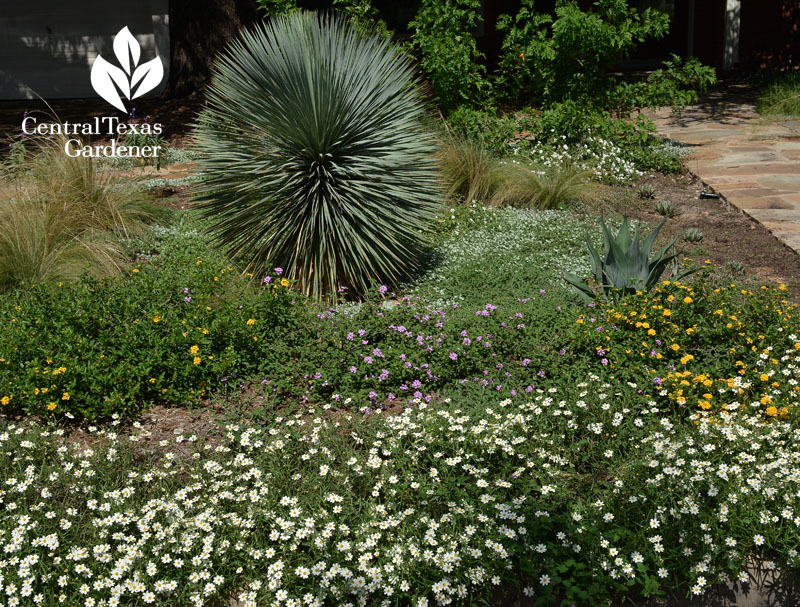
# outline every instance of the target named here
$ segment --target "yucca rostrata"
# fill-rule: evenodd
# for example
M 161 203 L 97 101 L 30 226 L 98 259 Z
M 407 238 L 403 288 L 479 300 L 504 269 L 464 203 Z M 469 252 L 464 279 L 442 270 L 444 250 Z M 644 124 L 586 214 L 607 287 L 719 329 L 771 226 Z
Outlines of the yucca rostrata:
M 256 276 L 280 265 L 306 294 L 319 299 L 332 298 L 342 286 L 357 295 L 365 293 L 372 284 L 396 281 L 414 270 L 425 236 L 440 200 L 433 136 L 423 127 L 424 101 L 417 85 L 412 58 L 386 38 L 358 30 L 336 14 L 297 12 L 274 18 L 237 38 L 218 62 L 207 94 L 208 106 L 199 117 L 196 132 L 203 178 L 198 194 L 199 208 L 211 221 L 211 230 L 232 256 Z

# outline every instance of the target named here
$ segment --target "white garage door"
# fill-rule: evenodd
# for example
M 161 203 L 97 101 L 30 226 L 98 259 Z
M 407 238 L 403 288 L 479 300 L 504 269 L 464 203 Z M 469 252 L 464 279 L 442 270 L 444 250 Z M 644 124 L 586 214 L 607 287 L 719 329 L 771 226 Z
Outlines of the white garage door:
M 165 75 L 160 85 L 150 95 L 157 94 L 166 86 L 169 61 L 169 41 L 168 0 L 0 0 L 0 99 L 20 99 L 41 97 L 45 99 L 97 97 L 90 83 L 90 67 L 98 53 L 113 63 L 115 58 L 112 46 L 114 35 L 127 26 L 141 46 L 141 61 L 147 61 L 159 55 L 165 69 Z

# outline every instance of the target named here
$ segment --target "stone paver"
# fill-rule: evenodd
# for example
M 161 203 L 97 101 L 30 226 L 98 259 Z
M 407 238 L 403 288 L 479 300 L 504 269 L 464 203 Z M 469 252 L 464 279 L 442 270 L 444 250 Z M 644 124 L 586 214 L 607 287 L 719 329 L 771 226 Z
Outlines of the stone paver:
M 755 110 L 755 99 L 747 88 L 737 85 L 729 85 L 708 96 L 700 103 L 676 115 L 667 109 L 651 114 L 660 135 L 693 146 L 693 153 L 684 160 L 687 167 L 716 192 L 722 194 L 727 201 L 756 219 L 780 240 L 796 251 L 800 253 L 800 121 L 787 120 L 776 123 L 761 120 Z

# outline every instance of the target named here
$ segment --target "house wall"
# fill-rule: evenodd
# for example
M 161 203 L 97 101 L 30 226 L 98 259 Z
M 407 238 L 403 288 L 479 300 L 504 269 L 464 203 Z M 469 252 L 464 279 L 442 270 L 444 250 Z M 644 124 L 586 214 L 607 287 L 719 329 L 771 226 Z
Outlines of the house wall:
M 45 99 L 97 97 L 90 83 L 90 67 L 98 53 L 114 63 L 113 38 L 126 25 L 140 44 L 142 51 L 140 62 L 159 56 L 167 73 L 170 62 L 169 23 L 168 0 L 146 0 L 130 1 L 108 0 L 35 0 L 15 1 L 3 0 L 0 4 L 0 99 L 27 99 L 39 96 Z M 166 72 L 162 84 L 149 95 L 157 94 L 166 86 L 167 76 Z

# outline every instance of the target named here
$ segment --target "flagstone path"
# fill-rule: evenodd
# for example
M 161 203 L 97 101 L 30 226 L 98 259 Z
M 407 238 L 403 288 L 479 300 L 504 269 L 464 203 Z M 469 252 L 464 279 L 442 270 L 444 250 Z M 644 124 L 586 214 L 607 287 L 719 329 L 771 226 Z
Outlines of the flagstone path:
M 656 123 L 659 134 L 694 147 L 693 153 L 684 159 L 686 166 L 706 184 L 730 203 L 758 221 L 783 243 L 800 253 L 800 120 L 767 121 L 760 119 L 755 110 L 755 97 L 752 89 L 744 85 L 732 84 L 718 89 L 703 98 L 701 102 L 676 115 L 667 108 L 651 115 Z

